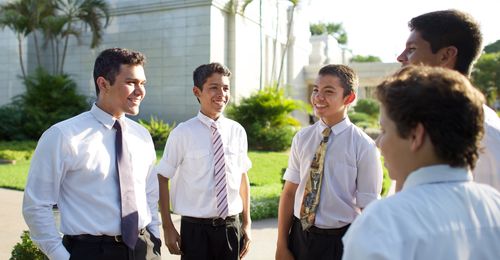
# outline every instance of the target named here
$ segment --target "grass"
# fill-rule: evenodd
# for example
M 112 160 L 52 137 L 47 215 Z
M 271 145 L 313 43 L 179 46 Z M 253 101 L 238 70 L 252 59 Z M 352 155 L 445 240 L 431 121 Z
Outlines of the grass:
M 288 159 L 288 152 L 266 152 L 250 151 L 249 156 L 253 164 L 248 174 L 249 176 L 251 188 L 251 214 L 253 220 L 277 217 L 279 197 L 282 189 L 282 170 L 287 167 Z M 0 151 L 10 150 L 15 152 L 18 156 L 16 164 L 0 164 L 0 187 L 18 190 L 24 190 L 29 168 L 29 155 L 26 159 L 26 154 L 32 155 L 36 142 L 0 142 Z M 387 171 L 384 167 L 384 190 L 390 186 L 390 181 L 387 175 Z M 163 151 L 156 151 L 158 159 L 162 157 Z

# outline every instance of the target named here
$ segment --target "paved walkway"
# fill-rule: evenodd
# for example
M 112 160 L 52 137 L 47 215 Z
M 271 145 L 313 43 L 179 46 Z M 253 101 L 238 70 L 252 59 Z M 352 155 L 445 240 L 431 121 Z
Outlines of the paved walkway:
M 5 189 L 0 189 L 0 203 L 1 207 L 0 214 L 0 259 L 9 259 L 13 248 L 16 243 L 20 242 L 20 238 L 22 231 L 28 229 L 22 216 L 21 208 L 23 192 Z M 253 240 L 248 255 L 245 259 L 254 260 L 259 260 L 274 259 L 277 231 L 277 219 L 266 219 L 268 220 L 257 221 L 253 222 L 252 229 Z M 162 259 L 167 260 L 180 258 L 169 254 L 167 248 L 163 245 L 162 250 L 163 255 Z M 180 220 L 179 216 L 173 216 L 174 223 L 179 229 Z

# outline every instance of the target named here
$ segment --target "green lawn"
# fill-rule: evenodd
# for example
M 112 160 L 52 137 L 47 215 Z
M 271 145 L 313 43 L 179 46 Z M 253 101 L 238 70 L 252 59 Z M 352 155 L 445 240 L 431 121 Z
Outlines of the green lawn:
M 251 188 L 251 212 L 253 220 L 275 217 L 277 216 L 277 212 L 279 197 L 282 187 L 281 179 L 282 177 L 282 169 L 286 168 L 288 161 L 288 152 L 264 152 L 250 151 L 249 156 L 253 165 L 248 174 L 249 176 Z M 0 164 L 0 187 L 20 190 L 24 190 L 29 167 L 29 160 L 25 159 L 25 154 L 31 155 L 35 147 L 35 143 L 31 142 L 27 144 L 21 143 L 0 142 L 0 151 L 10 150 L 15 152 L 19 157 L 16 164 L 12 165 L 8 164 Z M 390 183 L 386 170 L 384 168 L 384 191 Z M 164 151 L 157 151 L 158 160 Z

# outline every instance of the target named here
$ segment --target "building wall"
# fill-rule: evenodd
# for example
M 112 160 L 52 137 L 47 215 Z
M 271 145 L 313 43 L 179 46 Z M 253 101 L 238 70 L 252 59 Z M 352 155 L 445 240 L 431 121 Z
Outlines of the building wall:
M 262 60 L 260 53 L 261 30 L 259 11 L 259 1 L 252 2 L 243 13 L 241 9 L 242 0 L 144 0 L 139 2 L 134 0 L 107 0 L 111 8 L 111 18 L 109 26 L 105 29 L 103 41 L 99 47 L 93 50 L 88 47 L 90 42 L 90 32 L 83 32 L 80 43 L 70 37 L 64 70 L 77 82 L 80 92 L 88 96 L 90 101 L 95 100 L 95 89 L 92 74 L 94 60 L 102 50 L 113 47 L 122 47 L 141 51 L 148 57 L 145 68 L 147 80 L 147 95 L 141 106 L 139 118 L 149 118 L 152 114 L 168 122 L 180 122 L 192 117 L 197 112 L 199 105 L 192 93 L 192 71 L 201 64 L 217 61 L 226 64 L 234 74 L 231 80 L 232 98 L 236 103 L 241 97 L 250 95 L 261 86 L 270 84 L 273 64 L 276 79 L 279 67 L 279 59 L 286 41 L 287 5 L 278 0 L 262 0 Z M 17 42 L 14 34 L 8 30 L 0 31 L 0 57 L 8 57 L 0 62 L 0 80 L 5 83 L 1 87 L 5 94 L 0 99 L 0 104 L 8 103 L 11 97 L 24 91 L 24 87 L 19 79 L 14 76 L 21 74 L 17 54 Z M 287 60 L 285 66 L 284 80 L 295 80 L 300 77 L 301 69 L 297 62 L 303 61 L 294 53 L 292 63 Z M 32 40 L 28 39 L 25 43 L 26 51 L 24 58 L 32 70 L 36 67 L 34 50 Z M 43 53 L 43 66 L 49 69 L 53 67 L 47 47 L 47 52 Z M 291 64 L 295 67 L 294 71 L 288 71 Z M 275 56 L 273 43 L 277 44 Z M 230 10 L 233 3 L 234 12 Z M 263 68 L 261 77 L 261 63 Z

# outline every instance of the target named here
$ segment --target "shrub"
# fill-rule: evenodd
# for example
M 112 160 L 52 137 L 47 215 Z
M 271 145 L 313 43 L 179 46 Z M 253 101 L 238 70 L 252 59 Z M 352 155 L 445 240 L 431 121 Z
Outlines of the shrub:
M 364 113 L 356 112 L 349 112 L 348 115 L 351 122 L 359 127 L 364 129 L 369 128 L 377 128 L 377 118 L 372 117 L 369 115 Z
M 88 109 L 86 97 L 77 93 L 77 84 L 67 75 L 51 75 L 42 69 L 37 69 L 35 73 L 27 77 L 24 83 L 26 87 L 26 92 L 15 98 L 15 102 L 21 107 L 23 127 L 18 130 L 24 134 L 24 136 L 33 139 L 38 139 L 47 128 L 56 123 L 76 115 Z
M 27 139 L 27 135 L 26 137 L 23 130 L 23 113 L 22 108 L 18 102 L 13 102 L 13 103 L 0 107 L 0 140 L 20 140 Z
M 44 260 L 48 259 L 34 244 L 31 240 L 29 236 L 29 231 L 23 231 L 23 233 L 21 236 L 21 242 L 17 243 L 14 247 L 12 251 L 10 260 Z
M 144 121 L 146 120 L 139 119 L 139 123 L 147 129 L 151 135 L 154 143 L 155 149 L 158 150 L 164 149 L 166 142 L 171 131 L 175 128 L 176 124 L 175 122 L 171 125 L 167 124 L 169 123 L 164 123 L 164 121 L 155 117 L 151 116 L 149 121 Z
M 263 90 L 257 92 L 247 98 L 243 98 L 239 105 L 230 105 L 226 111 L 228 116 L 241 124 L 246 130 L 248 137 L 249 148 L 257 150 L 278 151 L 285 150 L 290 147 L 293 136 L 301 124 L 289 114 L 295 110 L 305 109 L 305 104 L 301 101 L 285 98 L 283 90 L 275 90 L 272 88 L 268 87 Z
M 378 118 L 379 112 L 379 103 L 376 101 L 372 99 L 359 99 L 354 109 L 354 111 L 359 113 L 363 113 L 368 115 L 371 117 Z

